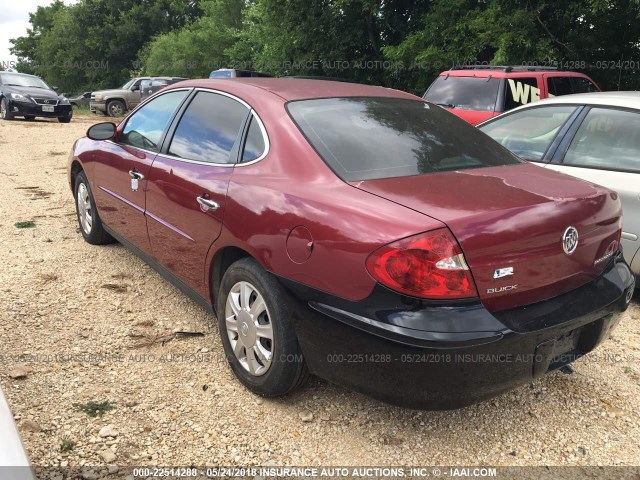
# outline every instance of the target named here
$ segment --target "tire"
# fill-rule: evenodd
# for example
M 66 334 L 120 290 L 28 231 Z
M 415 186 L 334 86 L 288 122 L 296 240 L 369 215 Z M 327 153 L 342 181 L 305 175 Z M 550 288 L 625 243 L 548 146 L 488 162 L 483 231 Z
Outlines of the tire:
M 273 276 L 267 272 L 252 258 L 243 258 L 232 264 L 223 276 L 217 301 L 218 323 L 222 342 L 227 360 L 233 372 L 243 385 L 256 394 L 269 397 L 283 396 L 299 388 L 309 379 L 309 373 L 295 333 L 283 288 Z M 243 288 L 253 289 L 248 301 L 243 300 Z M 256 308 L 257 315 L 251 316 L 243 309 L 247 307 Z M 263 299 L 265 310 L 261 312 L 258 294 Z M 266 336 L 270 328 L 271 334 L 271 342 Z M 246 344 L 256 346 L 247 351 Z M 233 302 L 237 308 L 230 307 Z M 234 345 L 238 353 L 234 353 Z
M 26 115 L 25 114 L 24 119 L 28 121 L 33 121 L 36 117 L 32 115 Z
M 74 189 L 74 194 L 77 215 L 80 231 L 85 241 L 93 245 L 101 245 L 113 243 L 114 239 L 104 230 L 103 226 L 98 214 L 88 180 L 83 172 L 79 172 L 76 177 Z
M 108 116 L 115 117 L 123 116 L 126 111 L 126 107 L 124 103 L 120 100 L 111 100 L 106 104 L 106 109 Z
M 3 97 L 0 101 L 0 117 L 4 120 L 12 120 L 14 119 L 14 115 L 13 113 L 9 111 L 9 107 L 6 98 Z
M 58 117 L 58 122 L 61 123 L 70 123 L 72 118 L 72 116 L 67 116 L 69 117 Z

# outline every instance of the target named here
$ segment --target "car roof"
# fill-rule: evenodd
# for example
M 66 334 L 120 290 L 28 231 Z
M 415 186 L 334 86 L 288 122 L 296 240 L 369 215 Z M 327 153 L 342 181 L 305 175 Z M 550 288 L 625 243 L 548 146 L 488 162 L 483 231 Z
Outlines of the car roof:
M 550 98 L 527 104 L 506 112 L 500 116 L 525 109 L 549 105 L 593 105 L 619 107 L 625 107 L 635 109 L 640 109 L 640 92 L 636 91 L 610 91 L 606 92 L 596 92 L 566 95 Z M 493 120 L 493 118 L 485 122 L 488 123 Z
M 640 91 L 609 91 L 607 92 L 596 92 L 566 95 L 543 99 L 537 102 L 530 103 L 505 112 L 499 115 L 477 125 L 479 127 L 491 123 L 495 120 L 519 111 L 532 108 L 537 108 L 555 105 L 583 105 L 598 106 L 623 107 L 640 110 Z
M 383 87 L 324 80 L 288 78 L 272 78 L 248 77 L 246 78 L 208 79 L 189 80 L 173 84 L 170 88 L 191 87 L 217 89 L 223 91 L 228 91 L 230 86 L 237 93 L 262 90 L 278 96 L 287 101 L 306 99 L 345 97 L 386 97 L 403 98 L 415 100 L 423 100 L 406 92 Z
M 493 69 L 462 69 L 458 70 L 450 70 L 439 73 L 439 76 L 470 77 L 486 78 L 490 76 L 494 78 L 514 78 L 538 76 L 543 74 L 564 77 L 586 77 L 586 75 L 578 72 L 566 71 L 550 69 L 537 69 L 527 70 L 521 69 L 508 71 Z
M 607 92 L 595 92 L 566 95 L 540 100 L 546 104 L 579 104 L 600 105 L 626 107 L 640 109 L 640 91 L 609 91 Z M 527 105 L 528 106 L 536 105 L 535 103 Z M 519 109 L 524 108 L 519 106 Z

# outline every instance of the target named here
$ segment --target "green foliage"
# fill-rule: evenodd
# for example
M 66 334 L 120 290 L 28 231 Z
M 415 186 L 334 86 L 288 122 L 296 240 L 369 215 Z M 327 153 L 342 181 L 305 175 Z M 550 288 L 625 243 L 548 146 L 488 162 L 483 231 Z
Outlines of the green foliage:
M 592 76 L 605 89 L 627 89 L 640 88 L 636 70 L 622 65 L 622 70 L 602 68 L 604 61 L 615 63 L 619 59 L 635 60 L 636 67 L 640 58 L 640 10 L 638 0 L 518 0 L 434 0 L 422 17 L 424 22 L 421 28 L 408 34 L 402 42 L 384 47 L 385 58 L 408 65 L 417 65 L 409 76 L 403 72 L 395 77 L 394 85 L 420 94 L 439 72 L 456 64 L 473 63 L 547 65 L 558 64 L 572 70 L 581 69 Z
M 61 444 L 60 447 L 60 451 L 63 452 L 67 452 L 71 451 L 75 448 L 76 444 L 76 443 L 67 439 L 64 439 Z
M 38 74 L 65 91 L 80 91 L 120 85 L 133 73 L 201 77 L 220 67 L 251 69 L 278 75 L 321 75 L 389 86 L 422 93 L 439 72 L 459 63 L 544 64 L 559 62 L 568 69 L 586 71 L 605 89 L 640 89 L 640 0 L 200 0 L 81 0 L 69 6 L 57 0 L 47 7 L 39 7 L 30 17 L 31 26 L 26 36 L 14 39 L 12 51 L 21 60 L 18 70 Z
M 230 60 L 225 51 L 234 44 L 242 25 L 242 11 L 245 4 L 245 0 L 203 0 L 201 7 L 203 11 L 203 16 L 181 29 L 157 36 L 140 52 L 140 62 L 144 73 L 150 75 L 164 75 L 194 77 L 207 77 L 211 70 L 228 66 Z
M 100 402 L 91 401 L 84 404 L 74 404 L 78 409 L 86 414 L 91 417 L 103 416 L 106 412 L 116 409 L 115 405 L 108 401 Z
M 135 69 L 138 52 L 153 36 L 178 28 L 200 15 L 199 1 L 165 0 L 83 0 L 67 7 L 59 0 L 47 7 L 40 7 L 30 18 L 31 26 L 26 36 L 11 40 L 13 44 L 11 51 L 20 59 L 19 71 L 34 73 L 43 77 L 48 83 L 60 86 L 63 91 L 78 91 L 119 86 Z
M 36 225 L 34 221 L 20 221 L 15 223 L 14 226 L 19 229 L 35 228 Z

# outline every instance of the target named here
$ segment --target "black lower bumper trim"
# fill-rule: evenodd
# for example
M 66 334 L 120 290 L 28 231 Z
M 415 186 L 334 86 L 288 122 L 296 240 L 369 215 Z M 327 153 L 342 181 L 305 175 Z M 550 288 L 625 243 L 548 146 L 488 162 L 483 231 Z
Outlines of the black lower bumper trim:
M 594 349 L 607 338 L 627 306 L 626 293 L 633 285 L 631 272 L 620 256 L 615 258 L 603 274 L 587 286 L 547 301 L 494 315 L 479 304 L 473 302 L 457 307 L 452 304 L 435 305 L 402 297 L 381 287 L 376 288 L 371 297 L 361 302 L 348 302 L 285 280 L 297 335 L 310 370 L 320 377 L 390 403 L 420 409 L 447 409 L 458 408 L 487 399 L 523 384 L 549 371 L 562 367 Z M 519 332 L 511 328 L 521 314 L 527 329 Z M 565 301 L 572 306 L 561 313 L 557 307 Z

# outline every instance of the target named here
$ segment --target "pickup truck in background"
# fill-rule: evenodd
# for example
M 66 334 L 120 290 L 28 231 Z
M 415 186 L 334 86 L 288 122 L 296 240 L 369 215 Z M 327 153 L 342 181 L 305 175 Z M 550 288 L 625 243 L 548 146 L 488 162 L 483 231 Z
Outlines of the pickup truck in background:
M 151 77 L 136 77 L 129 80 L 119 88 L 115 89 L 95 91 L 91 93 L 90 110 L 95 113 L 99 112 L 107 116 L 116 117 L 122 116 L 128 111 L 136 107 L 141 101 L 141 85 L 142 81 L 151 79 Z

